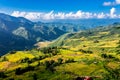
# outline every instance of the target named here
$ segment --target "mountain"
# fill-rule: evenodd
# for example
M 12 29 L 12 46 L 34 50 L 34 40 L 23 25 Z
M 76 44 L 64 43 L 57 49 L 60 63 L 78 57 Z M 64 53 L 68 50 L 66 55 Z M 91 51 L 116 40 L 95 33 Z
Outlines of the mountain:
M 120 21 L 119 17 L 118 19 L 67 19 L 55 20 L 50 23 L 58 23 L 65 24 L 65 23 L 69 24 L 67 23 L 71 24 L 75 24 L 84 30 L 84 29 L 88 29 L 93 28 L 100 26 L 106 26 L 112 24 L 116 22 L 120 22 Z
M 61 35 L 65 33 L 65 31 L 63 31 L 55 27 L 50 27 L 43 25 L 38 25 L 38 23 L 35 23 L 24 18 L 20 17 L 15 17 L 1 13 L 0 14 L 0 39 L 1 37 L 0 42 L 0 55 L 2 55 L 9 51 L 14 50 L 22 50 L 26 48 L 28 48 L 28 49 L 33 47 L 35 43 L 39 42 L 40 41 L 46 41 L 50 40 L 48 41 L 55 39 Z
M 49 23 L 51 22 L 47 23 L 39 23 L 38 21 L 39 25 L 44 25 L 50 27 L 54 27 L 66 32 L 77 32 L 77 31 L 89 29 L 89 28 L 86 27 L 88 26 L 84 27 L 86 26 L 81 26 L 80 24 L 66 23 L 57 22 L 53 22 Z
M 17 22 L 26 23 L 32 24 L 34 22 L 30 22 L 32 21 L 26 19 L 22 17 L 17 17 L 17 18 L 3 13 L 0 13 L 0 19 L 7 21 L 13 22 Z
M 120 80 L 120 23 L 114 23 L 114 24 L 104 27 L 97 27 L 97 28 L 84 31 L 69 33 L 63 35 L 54 41 L 53 44 L 51 41 L 53 47 L 49 46 L 46 47 L 46 43 L 42 42 L 42 43 L 45 47 L 43 48 L 35 48 L 30 50 L 18 51 L 12 51 L 0 57 L 0 80 L 50 80 Z M 40 28 L 42 29 L 36 29 L 39 31 L 44 31 L 43 27 Z M 44 28 L 48 30 L 48 27 Z
M 78 47 L 80 44 L 89 42 L 90 41 L 91 41 L 91 45 L 96 43 L 97 42 L 101 42 L 106 40 L 107 42 L 107 40 L 112 42 L 112 41 L 116 40 L 120 40 L 120 23 L 114 23 L 114 24 L 107 26 L 103 26 L 105 27 L 101 26 L 96 28 L 83 31 L 76 32 L 72 33 L 68 33 L 61 36 L 52 42 L 54 43 L 50 44 L 53 46 L 65 46 Z M 101 43 L 102 46 L 106 44 L 103 44 Z M 88 46 L 90 46 L 89 44 Z M 110 44 L 109 46 L 111 46 Z
M 71 34 L 71 32 L 73 32 L 72 34 L 79 31 L 91 29 L 99 26 L 103 26 L 108 24 L 112 24 L 114 22 L 119 22 L 119 19 L 93 19 L 77 20 L 57 20 L 53 22 L 49 22 L 45 23 L 41 22 L 33 22 L 22 17 L 14 17 L 6 14 L 0 13 L 0 36 L 1 40 L 0 45 L 0 55 L 2 55 L 9 51 L 14 50 L 22 50 L 26 48 L 31 49 L 29 48 L 33 48 L 34 44 L 35 44 L 40 41 L 51 41 L 55 39 L 64 34 L 69 32 L 70 36 Z M 59 44 L 57 41 L 56 44 Z M 64 40 L 59 39 L 62 41 Z
M 101 26 L 105 26 L 118 22 L 120 22 L 120 19 L 76 19 L 72 20 L 68 19 L 64 20 L 65 19 L 61 20 L 63 19 L 59 20 L 54 20 L 50 22 L 42 23 L 41 22 L 39 23 L 38 21 L 39 25 L 44 25 L 50 27 L 56 27 L 63 31 L 68 32 L 77 32 L 82 30 L 86 30 L 94 28 Z

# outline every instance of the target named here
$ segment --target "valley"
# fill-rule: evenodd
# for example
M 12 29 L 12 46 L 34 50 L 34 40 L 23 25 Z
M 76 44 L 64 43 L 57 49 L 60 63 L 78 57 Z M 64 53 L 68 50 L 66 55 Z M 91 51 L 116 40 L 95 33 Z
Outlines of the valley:
M 64 34 L 62 35 L 58 38 L 50 42 L 42 42 L 38 44 L 39 48 L 33 48 L 30 50 L 27 49 L 23 51 L 12 51 L 0 57 L 0 79 L 3 80 L 53 80 L 76 80 L 79 78 L 86 78 L 86 76 L 93 79 L 94 80 L 119 80 L 120 78 L 120 24 L 118 23 L 114 23 L 114 24 L 106 26 L 101 27 L 97 27 L 93 29 L 85 30 L 77 32 L 73 32 Z
M 14 17 L 6 14 L 0 13 L 0 56 L 1 56 L 9 52 L 10 51 L 14 51 L 27 49 L 31 49 L 35 47 L 34 45 L 39 42 L 50 41 L 54 40 L 66 33 L 72 33 L 81 31 L 91 29 L 97 27 L 101 27 L 107 25 L 108 25 L 119 22 L 119 19 L 96 19 L 74 20 L 57 20 L 53 22 L 44 23 L 42 22 L 33 22 L 25 18 L 21 17 Z M 67 21 L 69 22 L 66 22 Z

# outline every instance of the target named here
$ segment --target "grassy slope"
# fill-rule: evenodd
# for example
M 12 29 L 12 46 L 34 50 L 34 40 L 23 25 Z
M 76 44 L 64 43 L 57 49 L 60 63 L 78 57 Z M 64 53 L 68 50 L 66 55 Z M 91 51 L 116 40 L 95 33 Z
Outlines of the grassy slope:
M 98 46 L 103 47 L 112 47 L 110 46 L 114 47 L 117 45 L 115 44 L 111 44 L 116 42 L 119 41 L 120 37 L 120 33 L 119 29 L 120 30 L 119 26 L 116 26 L 112 27 L 114 26 L 110 26 L 108 27 L 97 28 L 93 30 L 84 31 L 75 33 L 69 33 L 62 36 L 55 40 L 53 44 L 50 45 L 55 46 L 70 46 L 74 47 L 72 46 L 76 47 L 79 46 L 77 47 L 85 45 L 89 47 L 90 46 L 98 47 L 96 46 L 100 47 Z M 95 40 L 98 40 L 99 42 L 98 44 L 94 43 Z
M 69 34 L 70 33 L 63 35 L 65 36 L 60 36 L 63 38 L 59 38 L 55 41 L 55 43 L 51 45 L 54 45 L 66 47 L 67 45 L 67 49 L 60 48 L 59 50 L 59 54 L 58 52 L 57 55 L 48 56 L 45 58 L 38 60 L 34 61 L 31 63 L 21 63 L 20 60 L 27 58 L 31 59 L 36 58 L 40 56 L 45 56 L 49 54 L 45 54 L 40 51 L 36 50 L 26 51 L 17 51 L 16 53 L 12 54 L 8 54 L 0 58 L 1 62 L 0 63 L 0 71 L 4 71 L 8 77 L 1 79 L 2 80 L 10 80 L 8 79 L 13 78 L 16 80 L 20 79 L 29 80 L 33 80 L 34 74 L 36 74 L 36 76 L 38 79 L 39 80 L 72 80 L 78 76 L 88 76 L 99 77 L 98 80 L 105 80 L 103 79 L 102 79 L 104 74 L 108 73 L 107 72 L 103 66 L 105 65 L 111 67 L 112 69 L 116 68 L 120 66 L 119 61 L 120 63 L 120 54 L 116 54 L 117 46 L 119 45 L 118 43 L 120 39 L 119 34 L 119 30 L 118 26 L 117 28 L 110 27 L 112 28 L 106 28 L 97 30 L 98 28 L 96 30 L 84 32 L 75 33 Z M 63 60 L 62 64 L 58 65 L 60 66 L 54 66 L 55 72 L 53 73 L 48 70 L 46 70 L 44 65 L 39 65 L 38 67 L 38 62 L 43 63 L 46 61 L 55 60 L 53 61 L 58 62 L 57 58 L 62 58 Z M 35 66 L 35 67 L 34 71 L 29 71 L 24 73 L 20 75 L 16 75 L 15 72 L 16 69 L 20 67 L 23 68 L 27 67 L 28 65 Z M 111 55 L 115 58 L 105 58 L 101 57 L 101 54 L 104 54 Z M 67 63 L 64 62 L 69 59 L 74 59 L 75 62 Z M 81 49 L 85 51 L 92 51 L 92 53 L 86 52 L 81 51 Z M 99 42 L 95 42 L 96 39 Z

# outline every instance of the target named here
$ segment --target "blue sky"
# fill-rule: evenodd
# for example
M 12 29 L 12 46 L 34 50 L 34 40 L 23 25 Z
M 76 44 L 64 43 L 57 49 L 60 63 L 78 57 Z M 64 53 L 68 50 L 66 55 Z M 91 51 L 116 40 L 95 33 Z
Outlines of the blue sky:
M 80 19 L 85 17 L 86 18 L 116 18 L 120 17 L 120 0 L 0 0 L 0 12 L 6 13 L 17 17 L 21 16 L 32 20 L 39 20 L 46 19 L 44 20 L 57 19 Z
M 106 10 L 110 8 L 111 7 L 104 7 L 103 4 L 104 1 L 109 1 L 107 0 L 0 0 L 0 8 L 12 10 L 10 11 L 14 10 L 25 11 L 50 11 L 52 10 L 66 12 L 71 11 L 75 11 L 79 10 L 88 11 L 94 12 L 103 11 L 107 12 L 110 10 Z

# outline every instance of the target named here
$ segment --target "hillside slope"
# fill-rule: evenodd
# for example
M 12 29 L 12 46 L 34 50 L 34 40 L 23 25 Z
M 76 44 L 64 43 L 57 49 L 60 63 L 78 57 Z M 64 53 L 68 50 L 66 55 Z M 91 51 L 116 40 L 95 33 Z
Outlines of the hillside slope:
M 0 79 L 3 80 L 17 80 L 21 79 L 22 80 L 76 80 L 89 78 L 93 80 L 120 80 L 120 34 L 119 29 L 120 31 L 120 26 L 119 22 L 114 24 L 107 27 L 102 27 L 86 31 L 79 32 L 75 33 L 68 33 L 62 36 L 55 40 L 51 45 L 56 47 L 48 47 L 37 49 L 35 48 L 31 50 L 17 51 L 12 51 L 3 56 L 0 57 Z
M 86 46 L 91 46 L 96 44 L 96 47 L 98 42 L 99 45 L 97 46 L 104 46 L 102 47 L 106 46 L 110 47 L 108 46 L 113 46 L 112 43 L 112 42 L 116 40 L 116 41 L 120 40 L 120 23 L 115 23 L 112 25 L 110 25 L 106 27 L 107 26 L 103 27 L 98 27 L 94 29 L 91 29 L 86 31 L 82 31 L 74 33 L 68 33 L 64 35 L 63 35 L 57 39 L 52 42 L 54 43 L 50 45 L 57 46 L 68 46 L 75 47 L 79 47 L 81 46 L 78 45 L 83 44 L 81 47 L 83 46 L 84 48 L 84 46 L 88 47 Z M 89 45 L 86 44 L 89 43 L 91 42 L 91 44 Z M 108 43 L 103 43 L 105 41 Z M 107 45 L 108 44 L 110 45 Z
M 21 17 L 15 17 L 8 15 L 0 13 L 0 55 L 2 55 L 8 52 L 8 51 L 17 50 L 23 50 L 27 48 L 28 49 L 33 48 L 34 44 L 40 41 L 50 41 L 59 37 L 59 36 L 64 34 L 66 32 L 64 31 L 63 31 L 55 27 L 49 27 L 46 25 L 47 26 L 42 25 L 38 25 L 38 24 Z

